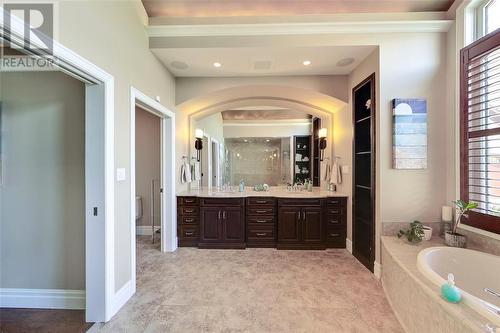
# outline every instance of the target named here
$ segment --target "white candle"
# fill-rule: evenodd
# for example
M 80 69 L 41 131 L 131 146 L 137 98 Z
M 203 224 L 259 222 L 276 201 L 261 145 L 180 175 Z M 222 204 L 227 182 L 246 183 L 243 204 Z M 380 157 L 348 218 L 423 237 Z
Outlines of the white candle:
M 443 206 L 442 209 L 442 221 L 443 221 L 447 222 L 452 221 L 453 217 L 453 211 L 452 207 L 448 206 Z

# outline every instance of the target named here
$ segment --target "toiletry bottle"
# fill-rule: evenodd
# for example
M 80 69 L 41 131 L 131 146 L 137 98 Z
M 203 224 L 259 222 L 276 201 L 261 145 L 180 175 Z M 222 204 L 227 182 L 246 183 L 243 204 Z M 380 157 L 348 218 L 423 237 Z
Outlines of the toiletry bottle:
M 449 302 L 453 303 L 457 303 L 460 302 L 461 298 L 461 294 L 459 289 L 455 286 L 454 277 L 453 273 L 449 273 L 448 276 L 448 281 L 441 286 L 441 293 L 444 298 Z
M 239 192 L 244 192 L 245 185 L 244 180 L 240 180 L 239 187 Z

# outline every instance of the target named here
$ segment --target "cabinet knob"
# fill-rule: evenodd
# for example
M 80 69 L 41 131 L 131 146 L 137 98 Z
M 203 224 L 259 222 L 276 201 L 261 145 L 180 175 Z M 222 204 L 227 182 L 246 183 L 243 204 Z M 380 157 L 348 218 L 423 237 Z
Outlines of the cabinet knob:
M 341 235 L 338 233 L 330 233 L 330 236 L 334 237 L 338 237 Z
M 185 236 L 192 236 L 194 233 L 195 232 L 185 232 Z
M 186 218 L 185 221 L 186 223 L 190 223 L 194 222 L 194 219 L 192 218 Z
M 268 221 L 264 220 L 256 220 L 257 223 L 265 223 Z
M 256 233 L 257 236 L 265 236 L 268 234 L 266 233 Z

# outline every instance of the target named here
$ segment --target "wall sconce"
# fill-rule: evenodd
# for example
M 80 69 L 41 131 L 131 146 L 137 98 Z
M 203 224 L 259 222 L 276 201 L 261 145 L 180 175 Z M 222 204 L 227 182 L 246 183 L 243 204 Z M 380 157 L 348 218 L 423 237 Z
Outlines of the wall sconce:
M 324 150 L 326 149 L 327 145 L 327 139 L 326 141 L 327 135 L 327 129 L 325 128 L 321 128 L 318 132 L 319 141 L 320 155 L 320 161 L 323 161 L 324 157 Z
M 197 151 L 197 161 L 200 162 L 201 156 L 201 151 L 203 148 L 203 141 L 202 143 L 203 135 L 203 130 L 199 129 L 195 129 L 195 137 L 196 139 L 195 144 L 195 148 Z

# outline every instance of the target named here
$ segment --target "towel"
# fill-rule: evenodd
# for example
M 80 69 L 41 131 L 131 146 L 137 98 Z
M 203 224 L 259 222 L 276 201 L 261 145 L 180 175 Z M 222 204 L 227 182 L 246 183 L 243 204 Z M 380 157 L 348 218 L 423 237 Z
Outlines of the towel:
M 331 172 L 331 183 L 338 185 L 338 184 L 342 184 L 342 176 L 341 167 L 336 160 L 333 164 Z
M 192 181 L 191 172 L 191 168 L 187 161 L 182 163 L 181 168 L 180 175 L 181 173 L 181 183 L 188 183 Z
M 197 161 L 192 164 L 192 166 L 193 180 L 197 181 L 201 180 L 201 171 L 200 162 Z
M 325 184 L 329 184 L 331 180 L 331 166 L 329 162 L 330 161 L 327 161 L 324 169 L 324 173 L 323 180 L 327 183 Z

